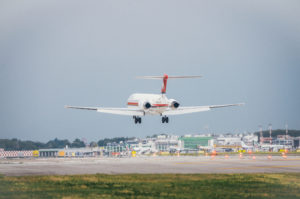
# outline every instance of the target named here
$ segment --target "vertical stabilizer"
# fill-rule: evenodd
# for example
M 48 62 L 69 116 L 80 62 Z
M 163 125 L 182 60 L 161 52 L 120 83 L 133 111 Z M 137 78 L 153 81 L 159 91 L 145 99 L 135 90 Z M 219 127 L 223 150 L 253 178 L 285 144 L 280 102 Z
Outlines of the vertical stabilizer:
M 163 77 L 163 83 L 161 91 L 162 94 L 165 94 L 166 93 L 166 89 L 167 85 L 168 75 L 165 74 Z

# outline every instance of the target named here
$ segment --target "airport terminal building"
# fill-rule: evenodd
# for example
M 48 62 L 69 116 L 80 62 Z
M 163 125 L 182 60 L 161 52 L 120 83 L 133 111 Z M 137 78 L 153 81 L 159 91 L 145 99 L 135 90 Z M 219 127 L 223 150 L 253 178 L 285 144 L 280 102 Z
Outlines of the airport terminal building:
M 54 157 L 97 157 L 106 156 L 110 157 L 121 156 L 143 155 L 154 154 L 168 154 L 210 152 L 214 151 L 219 152 L 258 151 L 269 152 L 276 152 L 284 150 L 293 151 L 299 150 L 299 145 L 300 137 L 293 137 L 286 135 L 279 135 L 276 137 L 262 137 L 258 140 L 258 136 L 252 133 L 253 134 L 227 134 L 223 135 L 221 134 L 215 135 L 209 134 L 203 135 L 195 135 L 187 134 L 183 136 L 161 134 L 154 137 L 149 137 L 142 139 L 137 138 L 117 143 L 109 143 L 105 146 L 97 147 L 69 148 L 68 146 L 58 149 L 43 149 L 28 151 L 5 151 L 4 149 L 0 149 L 0 158 L 19 158 L 32 157 L 34 158 L 39 157 L 43 158 Z

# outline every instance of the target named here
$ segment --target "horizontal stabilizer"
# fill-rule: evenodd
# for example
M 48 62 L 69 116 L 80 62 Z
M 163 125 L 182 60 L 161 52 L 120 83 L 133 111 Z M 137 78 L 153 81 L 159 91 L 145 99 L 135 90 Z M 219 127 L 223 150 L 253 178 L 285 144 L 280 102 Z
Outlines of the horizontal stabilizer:
M 199 78 L 203 76 L 169 76 L 166 74 L 162 75 L 164 76 L 139 76 L 136 78 L 145 79 L 162 79 L 163 81 L 163 85 L 161 91 L 162 94 L 165 94 L 166 93 L 167 81 L 169 79 L 177 79 L 192 78 Z
M 190 78 L 199 78 L 203 76 L 169 76 L 166 78 L 171 79 L 175 79 Z M 164 76 L 139 76 L 136 78 L 143 79 L 163 79 L 166 77 Z

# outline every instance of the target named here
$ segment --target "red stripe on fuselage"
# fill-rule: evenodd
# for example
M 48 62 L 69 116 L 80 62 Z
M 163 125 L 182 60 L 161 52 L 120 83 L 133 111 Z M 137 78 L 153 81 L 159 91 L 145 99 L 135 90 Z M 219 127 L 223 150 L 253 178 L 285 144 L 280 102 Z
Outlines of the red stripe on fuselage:
M 154 104 L 151 106 L 158 107 L 166 107 L 170 105 L 166 104 Z
M 166 104 L 153 104 L 150 106 L 155 107 L 167 107 L 170 105 Z M 129 102 L 126 104 L 133 106 L 138 106 L 138 102 Z
M 128 102 L 128 105 L 134 106 L 138 106 L 138 103 L 136 102 Z

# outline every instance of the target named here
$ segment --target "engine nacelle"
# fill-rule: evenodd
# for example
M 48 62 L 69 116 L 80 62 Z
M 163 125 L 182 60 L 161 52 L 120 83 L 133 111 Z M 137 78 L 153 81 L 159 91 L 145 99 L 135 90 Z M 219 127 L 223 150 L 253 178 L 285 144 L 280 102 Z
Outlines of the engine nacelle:
M 143 104 L 143 108 L 146 109 L 150 109 L 151 108 L 151 104 L 148 102 L 144 102 Z
M 170 105 L 172 109 L 177 109 L 180 105 L 178 101 L 177 103 L 177 101 L 172 99 L 171 101 L 171 105 Z

